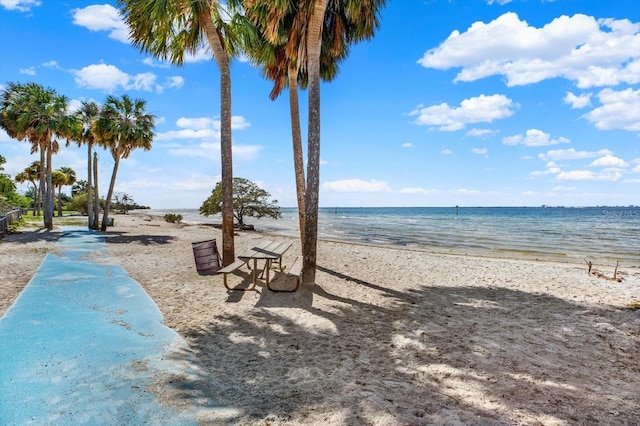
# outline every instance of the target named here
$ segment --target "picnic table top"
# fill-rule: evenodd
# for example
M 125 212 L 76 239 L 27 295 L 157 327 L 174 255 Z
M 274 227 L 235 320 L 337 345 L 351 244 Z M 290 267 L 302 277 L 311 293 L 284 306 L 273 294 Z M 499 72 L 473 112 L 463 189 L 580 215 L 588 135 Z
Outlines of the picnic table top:
M 254 245 L 250 248 L 239 255 L 238 258 L 243 259 L 279 259 L 293 244 L 286 242 L 263 241 Z

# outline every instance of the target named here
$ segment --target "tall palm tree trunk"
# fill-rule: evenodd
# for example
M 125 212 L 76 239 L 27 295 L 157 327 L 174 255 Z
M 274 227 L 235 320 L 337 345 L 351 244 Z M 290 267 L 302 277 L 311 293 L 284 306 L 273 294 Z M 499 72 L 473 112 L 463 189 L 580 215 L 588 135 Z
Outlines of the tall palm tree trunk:
M 39 194 L 38 202 L 36 206 L 37 210 L 37 214 L 39 215 L 43 209 L 43 202 L 45 193 L 46 185 L 46 157 L 44 145 L 40 145 L 40 160 L 39 181 L 40 181 L 38 190 Z
M 46 150 L 46 182 L 44 204 L 44 225 L 46 229 L 50 230 L 54 229 L 53 228 L 54 199 L 53 201 L 54 190 L 52 182 L 52 153 L 51 144 L 49 141 L 49 145 Z
M 234 238 L 233 186 L 231 111 L 231 80 L 229 58 L 222 36 L 215 26 L 210 14 L 206 13 L 202 15 L 203 25 L 209 43 L 213 51 L 220 73 L 221 121 L 221 171 L 222 201 L 222 228 L 223 266 L 229 265 L 235 261 Z
M 314 283 L 316 272 L 319 189 L 320 155 L 320 58 L 323 23 L 328 0 L 315 0 L 313 11 L 309 25 L 307 39 L 309 104 L 308 109 L 308 147 L 307 182 L 305 196 L 305 233 L 303 243 L 303 265 L 301 277 L 303 283 Z
M 62 186 L 59 186 L 58 189 L 57 201 L 58 213 L 58 217 L 62 217 L 62 205 L 61 190 Z
M 299 105 L 298 90 L 297 82 L 298 76 L 298 67 L 294 65 L 288 66 L 288 78 L 290 109 L 293 150 L 293 155 L 297 197 L 299 226 L 301 241 L 304 241 L 305 229 L 305 179 L 303 155 Z
M 92 229 L 93 207 L 93 203 L 92 194 L 93 190 L 92 187 L 93 183 L 92 174 L 92 143 L 88 141 L 88 167 L 87 190 L 87 205 L 88 227 L 90 229 Z
M 113 195 L 116 179 L 118 169 L 120 160 L 120 156 L 114 156 L 114 165 L 109 187 L 107 197 L 105 201 L 105 206 L 103 214 L 102 222 L 101 227 L 101 231 L 106 231 L 108 219 L 108 215 L 110 210 L 111 204 L 111 199 Z
M 94 207 L 92 223 L 92 229 L 98 229 L 99 225 L 99 217 L 100 207 L 99 198 L 98 175 L 98 157 L 97 152 L 94 152 L 93 167 L 94 183 L 95 187 L 94 196 Z

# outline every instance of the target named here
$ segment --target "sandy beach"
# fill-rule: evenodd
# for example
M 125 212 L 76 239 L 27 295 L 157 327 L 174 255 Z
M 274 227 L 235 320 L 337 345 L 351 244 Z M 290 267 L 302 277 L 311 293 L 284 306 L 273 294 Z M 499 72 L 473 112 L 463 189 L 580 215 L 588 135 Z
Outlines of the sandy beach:
M 188 392 L 176 385 L 178 378 L 162 377 L 152 391 L 160 393 L 164 402 L 179 408 L 196 404 L 220 406 L 201 419 L 203 424 L 272 425 L 423 425 L 434 424 L 557 425 L 640 425 L 640 311 L 626 308 L 631 302 L 640 300 L 640 269 L 621 264 L 619 268 L 620 283 L 588 275 L 585 264 L 461 256 L 324 241 L 318 243 L 318 271 L 315 285 L 303 285 L 297 293 L 272 293 L 260 282 L 257 292 L 227 292 L 219 275 L 201 275 L 196 270 L 191 243 L 216 237 L 221 246 L 221 232 L 212 226 L 171 224 L 158 217 L 139 214 L 115 216 L 115 224 L 105 235 L 111 258 L 97 260 L 120 264 L 147 292 L 160 308 L 166 325 L 177 331 L 190 347 L 176 355 L 176 362 L 189 359 L 197 375 Z M 61 233 L 27 228 L 0 241 L 0 316 L 7 310 L 30 279 L 47 252 L 55 251 L 55 242 Z M 300 252 L 299 240 L 243 230 L 236 237 L 236 254 L 262 238 L 294 243 L 282 261 L 288 266 Z M 230 285 L 247 285 L 251 278 L 248 269 L 229 276 Z M 295 279 L 277 271 L 272 287 L 291 287 Z M 610 276 L 614 265 L 593 265 Z

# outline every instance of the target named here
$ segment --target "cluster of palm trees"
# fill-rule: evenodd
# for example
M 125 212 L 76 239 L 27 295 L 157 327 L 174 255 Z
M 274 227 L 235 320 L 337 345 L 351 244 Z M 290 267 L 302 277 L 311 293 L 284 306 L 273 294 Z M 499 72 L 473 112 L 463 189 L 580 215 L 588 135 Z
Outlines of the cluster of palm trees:
M 140 148 L 147 150 L 151 148 L 154 132 L 155 117 L 145 112 L 146 101 L 140 100 L 132 100 L 127 94 L 120 97 L 108 96 L 106 102 L 100 108 L 95 102 L 84 102 L 78 111 L 70 112 L 68 98 L 52 89 L 33 83 L 8 83 L 7 87 L 0 95 L 0 126 L 11 138 L 30 141 L 33 153 L 40 152 L 40 160 L 24 171 L 31 176 L 25 178 L 31 179 L 34 174 L 38 176 L 43 204 L 43 217 L 45 229 L 53 230 L 53 219 L 55 188 L 68 183 L 68 173 L 61 169 L 62 176 L 53 172 L 52 157 L 60 149 L 60 141 L 65 140 L 67 145 L 73 141 L 79 145 L 88 144 L 88 227 L 97 230 L 99 219 L 99 208 L 97 188 L 97 154 L 94 150 L 95 144 L 110 151 L 114 160 L 114 166 L 100 229 L 106 230 L 110 205 L 120 159 L 129 157 L 133 149 Z
M 231 83 L 230 60 L 238 54 L 245 54 L 263 70 L 263 74 L 275 82 L 270 97 L 275 99 L 288 85 L 290 96 L 291 122 L 295 173 L 303 259 L 302 282 L 315 283 L 317 243 L 320 149 L 320 78 L 331 80 L 337 73 L 339 62 L 347 56 L 349 47 L 356 42 L 372 37 L 379 24 L 378 15 L 386 0 L 227 0 L 224 7 L 216 0 L 118 0 L 118 5 L 130 28 L 130 38 L 134 45 L 158 58 L 181 65 L 187 56 L 208 45 L 218 66 L 220 74 L 221 160 L 223 265 L 227 265 L 234 261 L 232 140 L 231 135 Z M 308 87 L 308 122 L 307 169 L 305 178 L 298 100 L 298 86 Z
M 21 172 L 15 175 L 15 182 L 24 183 L 30 182 L 33 186 L 33 215 L 36 216 L 40 214 L 40 205 L 41 195 L 45 188 L 38 188 L 39 177 L 42 170 L 40 161 L 35 161 Z M 61 190 L 63 186 L 72 186 L 76 181 L 76 171 L 69 167 L 62 167 L 52 172 L 52 184 L 54 189 L 58 189 L 58 216 L 62 216 L 62 195 Z

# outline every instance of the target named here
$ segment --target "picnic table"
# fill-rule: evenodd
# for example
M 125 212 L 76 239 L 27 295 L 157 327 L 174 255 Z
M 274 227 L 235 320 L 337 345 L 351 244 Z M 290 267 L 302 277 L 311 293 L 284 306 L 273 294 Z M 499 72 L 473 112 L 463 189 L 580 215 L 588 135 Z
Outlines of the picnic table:
M 262 275 L 266 274 L 266 283 L 269 288 L 270 270 L 275 263 L 279 268 L 283 272 L 282 259 L 283 254 L 293 245 L 287 242 L 278 242 L 263 240 L 238 255 L 238 260 L 222 269 L 217 272 L 224 274 L 224 283 L 226 288 L 230 290 L 241 290 L 245 291 L 254 290 L 257 284 L 258 276 L 258 260 L 264 261 L 264 265 L 261 269 Z M 230 288 L 227 284 L 225 276 L 245 264 L 253 271 L 253 285 L 248 288 Z M 251 260 L 253 260 L 253 266 L 250 265 Z

